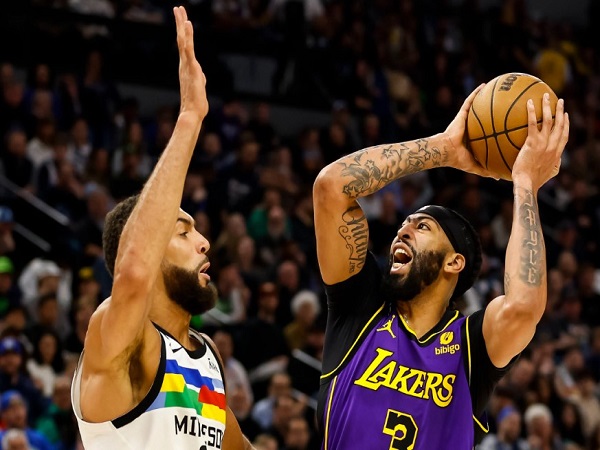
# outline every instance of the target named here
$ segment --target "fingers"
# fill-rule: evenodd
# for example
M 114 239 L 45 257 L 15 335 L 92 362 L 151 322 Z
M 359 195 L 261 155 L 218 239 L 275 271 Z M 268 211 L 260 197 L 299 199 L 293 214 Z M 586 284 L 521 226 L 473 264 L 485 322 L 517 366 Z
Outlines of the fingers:
M 191 61 L 195 59 L 194 51 L 193 38 L 193 27 L 190 21 L 186 21 L 183 26 L 184 31 L 185 47 L 183 48 L 183 52 L 182 57 L 186 57 L 186 60 Z
M 461 112 L 464 111 L 464 112 L 468 113 L 469 110 L 477 94 L 482 90 L 485 85 L 485 83 L 483 83 L 480 85 L 472 91 L 470 95 L 465 99 L 461 108 Z
M 535 107 L 532 99 L 527 100 L 528 125 L 528 135 L 533 135 L 533 133 L 538 131 L 537 124 L 537 119 L 535 109 Z
M 570 121 L 568 113 L 564 113 L 564 125 L 559 145 L 560 145 L 561 149 L 565 147 L 568 141 L 569 137 Z
M 548 133 L 552 130 L 553 120 L 551 108 L 550 103 L 550 97 L 548 93 L 544 93 L 543 98 L 542 105 L 543 121 L 542 130 Z
M 173 9 L 176 23 L 177 41 L 181 57 L 194 58 L 193 37 L 193 28 L 191 23 L 188 19 L 187 13 L 184 7 L 176 7 Z

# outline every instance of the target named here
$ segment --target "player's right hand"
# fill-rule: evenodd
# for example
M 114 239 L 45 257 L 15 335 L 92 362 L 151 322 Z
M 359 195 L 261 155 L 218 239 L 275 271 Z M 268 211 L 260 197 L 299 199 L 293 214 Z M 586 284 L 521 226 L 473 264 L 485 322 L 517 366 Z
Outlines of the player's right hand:
M 180 6 L 174 8 L 174 14 L 176 22 L 177 40 L 179 51 L 180 60 L 179 67 L 179 73 L 181 101 L 180 113 L 193 113 L 202 121 L 207 114 L 209 109 L 206 91 L 206 79 L 201 67 L 195 56 L 194 45 L 193 27 L 191 23 L 188 19 L 186 11 L 184 7 Z
M 463 103 L 460 110 L 457 115 L 444 132 L 444 142 L 446 142 L 448 159 L 446 165 L 450 167 L 481 176 L 498 179 L 497 175 L 487 170 L 477 162 L 472 154 L 467 148 L 465 144 L 466 140 L 465 138 L 467 118 L 469 110 L 477 93 L 486 85 L 482 84 L 471 93 Z

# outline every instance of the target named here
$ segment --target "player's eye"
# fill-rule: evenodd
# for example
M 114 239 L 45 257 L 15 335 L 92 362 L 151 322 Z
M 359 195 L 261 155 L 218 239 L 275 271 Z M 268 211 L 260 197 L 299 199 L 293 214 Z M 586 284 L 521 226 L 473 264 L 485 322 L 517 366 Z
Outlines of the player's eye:
M 431 230 L 430 229 L 430 227 L 424 222 L 420 222 L 417 227 L 419 229 Z
M 180 232 L 180 236 L 185 237 L 187 237 L 188 233 L 188 231 L 186 231 L 181 233 Z

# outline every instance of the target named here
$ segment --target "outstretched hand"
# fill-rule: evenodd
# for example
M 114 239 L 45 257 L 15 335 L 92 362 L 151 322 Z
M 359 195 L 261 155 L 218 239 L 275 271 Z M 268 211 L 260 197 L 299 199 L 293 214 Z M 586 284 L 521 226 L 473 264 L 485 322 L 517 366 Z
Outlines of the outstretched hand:
M 549 94 L 545 93 L 543 98 L 542 105 L 542 112 L 543 116 L 541 130 L 538 126 L 534 104 L 531 99 L 527 101 L 528 121 L 528 137 L 518 154 L 512 169 L 512 176 L 514 183 L 524 178 L 532 183 L 533 190 L 537 190 L 550 179 L 558 174 L 560 168 L 561 156 L 568 141 L 569 131 L 569 116 L 564 110 L 564 99 L 558 99 L 553 125 Z
M 447 141 L 449 142 L 448 157 L 447 165 L 456 169 L 475 174 L 480 176 L 498 179 L 497 175 L 489 171 L 479 164 L 466 146 L 466 128 L 468 112 L 476 96 L 486 84 L 481 84 L 467 97 L 453 121 L 449 125 L 444 133 Z
M 174 8 L 174 14 L 176 23 L 177 39 L 180 59 L 179 68 L 179 72 L 181 103 L 180 113 L 184 113 L 189 112 L 197 115 L 200 120 L 204 119 L 208 112 L 208 102 L 206 92 L 206 79 L 200 65 L 195 57 L 194 44 L 193 28 L 191 23 L 188 19 L 186 11 L 184 7 L 180 6 Z

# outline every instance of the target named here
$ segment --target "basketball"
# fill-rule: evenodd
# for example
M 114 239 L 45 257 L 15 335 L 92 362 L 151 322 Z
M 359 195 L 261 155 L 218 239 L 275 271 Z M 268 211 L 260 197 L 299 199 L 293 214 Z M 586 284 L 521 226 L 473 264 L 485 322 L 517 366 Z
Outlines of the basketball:
M 542 101 L 544 93 L 549 92 L 552 114 L 554 118 L 558 98 L 550 87 L 539 78 L 525 73 L 508 73 L 499 76 L 490 81 L 486 85 L 475 97 L 468 114 L 467 125 L 467 146 L 477 160 L 482 166 L 495 173 L 501 178 L 511 180 L 512 166 L 528 135 L 528 117 L 526 105 L 529 98 L 534 101 L 537 120 L 540 130 L 542 123 Z

